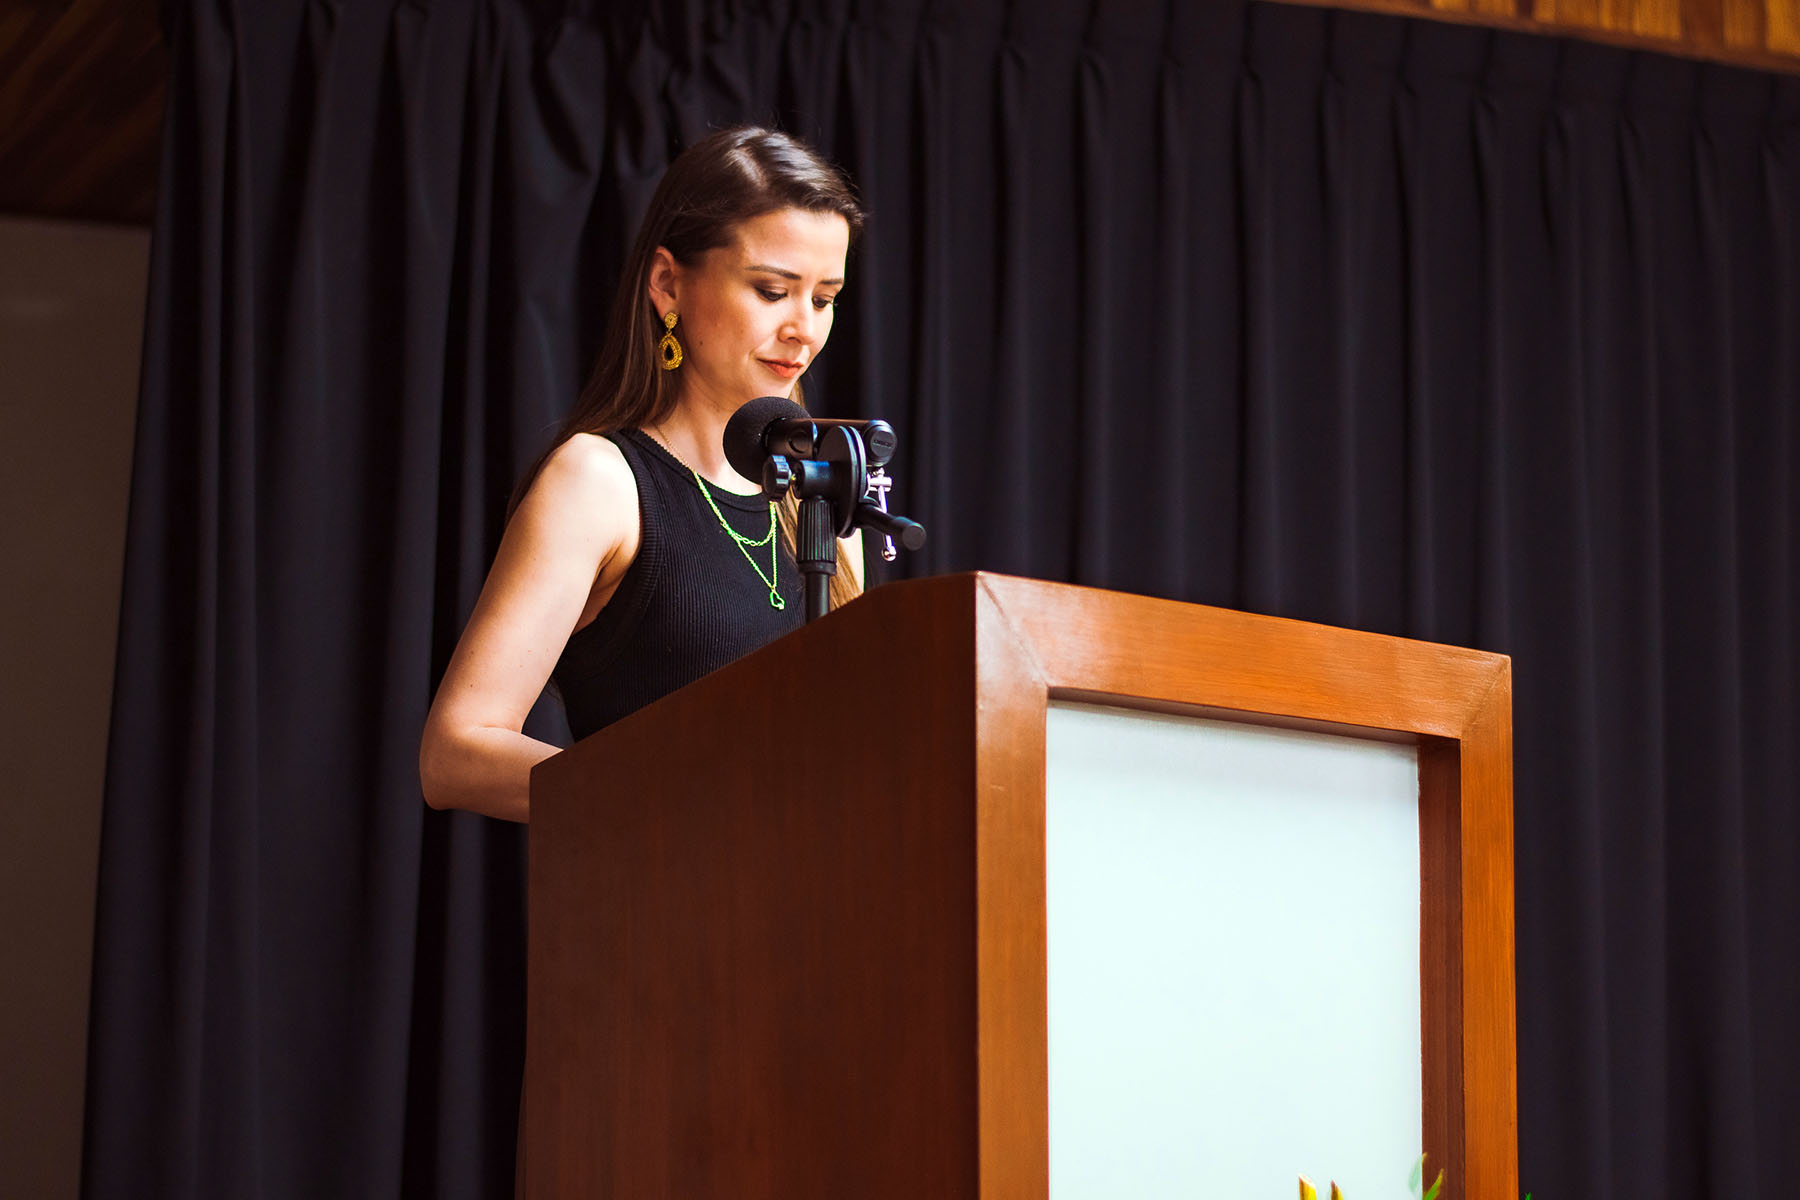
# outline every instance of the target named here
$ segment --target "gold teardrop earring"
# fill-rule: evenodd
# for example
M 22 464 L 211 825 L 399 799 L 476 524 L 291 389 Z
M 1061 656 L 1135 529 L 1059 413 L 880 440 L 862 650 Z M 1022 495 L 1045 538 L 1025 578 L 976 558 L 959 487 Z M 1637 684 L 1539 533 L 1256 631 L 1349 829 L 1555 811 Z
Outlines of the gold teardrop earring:
M 666 331 L 658 344 L 662 368 L 666 370 L 674 370 L 681 365 L 683 358 L 683 350 L 673 331 L 678 319 L 677 313 L 672 310 L 662 317 Z

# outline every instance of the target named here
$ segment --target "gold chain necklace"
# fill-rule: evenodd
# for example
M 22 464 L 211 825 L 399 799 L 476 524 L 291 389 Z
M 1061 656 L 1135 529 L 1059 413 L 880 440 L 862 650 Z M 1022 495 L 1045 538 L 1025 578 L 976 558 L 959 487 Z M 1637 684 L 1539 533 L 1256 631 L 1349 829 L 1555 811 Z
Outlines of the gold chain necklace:
M 752 538 L 736 530 L 724 516 L 700 474 L 677 453 L 658 432 L 646 427 L 645 431 L 680 465 L 689 470 L 702 496 L 723 530 L 728 534 L 742 555 L 768 589 L 769 603 L 774 610 L 785 610 L 786 603 L 777 588 L 778 562 L 778 544 L 776 536 L 778 526 L 777 507 L 774 501 L 768 503 L 770 522 L 768 530 L 761 538 Z M 770 548 L 770 566 L 766 574 L 751 552 L 752 548 L 759 549 L 765 545 Z

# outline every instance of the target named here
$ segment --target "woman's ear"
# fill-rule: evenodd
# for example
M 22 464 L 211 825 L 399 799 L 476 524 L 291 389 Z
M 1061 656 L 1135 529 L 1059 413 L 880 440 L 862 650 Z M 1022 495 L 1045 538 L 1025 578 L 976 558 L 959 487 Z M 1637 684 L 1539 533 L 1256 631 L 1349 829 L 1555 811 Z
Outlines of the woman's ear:
M 647 288 L 649 299 L 659 315 L 679 310 L 678 298 L 680 277 L 680 268 L 667 248 L 657 246 L 649 273 L 649 279 Z

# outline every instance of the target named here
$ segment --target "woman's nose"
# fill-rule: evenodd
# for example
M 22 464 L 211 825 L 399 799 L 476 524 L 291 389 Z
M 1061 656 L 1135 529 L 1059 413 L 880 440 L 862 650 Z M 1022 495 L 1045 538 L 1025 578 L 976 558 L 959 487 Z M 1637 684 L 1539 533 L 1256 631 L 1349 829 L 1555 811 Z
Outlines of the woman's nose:
M 810 301 L 795 310 L 789 318 L 784 332 L 788 339 L 808 345 L 816 345 L 819 340 L 825 314 L 814 308 Z

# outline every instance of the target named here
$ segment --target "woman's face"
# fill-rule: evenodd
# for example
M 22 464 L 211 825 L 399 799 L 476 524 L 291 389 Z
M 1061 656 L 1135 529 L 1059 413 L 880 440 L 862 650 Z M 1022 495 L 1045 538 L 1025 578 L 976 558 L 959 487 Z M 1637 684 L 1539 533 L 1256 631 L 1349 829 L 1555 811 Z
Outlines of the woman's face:
M 658 313 L 677 312 L 680 318 L 674 332 L 685 353 L 678 371 L 684 404 L 698 403 L 729 413 L 749 400 L 765 395 L 791 396 L 796 383 L 825 344 L 833 322 L 835 299 L 844 282 L 849 232 L 846 220 L 838 214 L 784 208 L 740 223 L 732 242 L 704 253 L 698 262 L 684 267 L 659 247 L 649 289 Z

